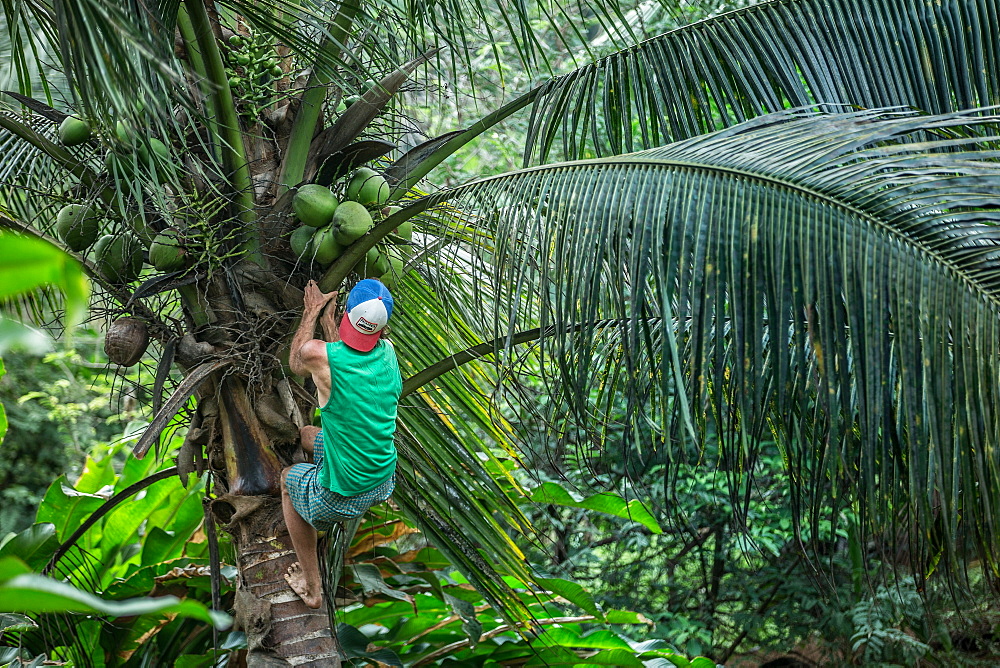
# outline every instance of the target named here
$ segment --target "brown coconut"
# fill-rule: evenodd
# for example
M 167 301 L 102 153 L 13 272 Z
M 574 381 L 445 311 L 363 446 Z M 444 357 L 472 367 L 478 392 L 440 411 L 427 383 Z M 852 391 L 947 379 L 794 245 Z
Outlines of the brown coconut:
M 110 326 L 106 335 L 104 349 L 111 361 L 122 366 L 128 367 L 137 363 L 150 343 L 146 324 L 141 320 L 130 317 L 122 317 L 115 320 Z

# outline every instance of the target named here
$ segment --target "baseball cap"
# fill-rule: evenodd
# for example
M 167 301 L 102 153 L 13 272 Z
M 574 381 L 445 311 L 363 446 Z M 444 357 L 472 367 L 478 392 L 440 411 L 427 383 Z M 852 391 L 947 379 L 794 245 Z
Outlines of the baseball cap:
M 341 321 L 339 333 L 343 342 L 351 348 L 364 352 L 372 350 L 378 341 L 392 313 L 393 299 L 388 289 L 377 279 L 365 279 L 358 282 L 350 292 L 346 303 L 345 314 Z

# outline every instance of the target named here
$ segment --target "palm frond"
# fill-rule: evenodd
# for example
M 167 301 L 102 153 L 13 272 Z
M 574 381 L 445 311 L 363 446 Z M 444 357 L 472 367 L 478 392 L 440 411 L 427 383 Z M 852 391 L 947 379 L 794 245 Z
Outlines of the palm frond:
M 726 127 L 761 114 L 817 103 L 847 104 L 865 108 L 907 105 L 928 113 L 943 113 L 1000 103 L 1000 57 L 994 32 L 1000 13 L 998 0 L 961 0 L 932 4 L 917 0 L 773 0 L 684 26 L 606 57 L 546 84 L 535 102 L 525 156 L 543 160 L 558 142 L 568 159 L 608 155 L 652 147 Z
M 1000 154 L 996 118 L 974 112 L 927 117 L 895 109 L 834 115 L 799 109 L 768 116 L 722 131 L 643 153 L 529 169 L 470 184 L 432 197 L 468 214 L 475 213 L 498 241 L 493 250 L 463 249 L 480 269 L 469 278 L 495 297 L 480 304 L 484 339 L 540 325 L 556 333 L 536 342 L 545 381 L 557 404 L 565 400 L 579 426 L 596 430 L 615 419 L 624 435 L 602 445 L 664 448 L 664 459 L 695 456 L 703 439 L 719 438 L 722 469 L 738 489 L 754 466 L 759 440 L 774 437 L 784 446 L 802 524 L 816 527 L 821 507 L 843 508 L 845 488 L 857 488 L 856 509 L 869 531 L 896 527 L 914 546 L 915 566 L 928 572 L 939 564 L 953 569 L 971 544 L 996 573 L 1000 523 L 994 510 L 1000 500 L 1000 349 Z M 498 345 L 498 361 L 512 353 Z M 617 393 L 624 398 L 624 407 L 609 400 Z
M 493 476 L 505 471 L 493 451 L 497 446 L 509 448 L 509 433 L 500 417 L 492 414 L 488 391 L 495 383 L 488 366 L 469 365 L 443 379 L 432 388 L 419 390 L 402 399 L 399 412 L 401 427 L 398 437 L 400 487 L 395 497 L 405 513 L 419 524 L 472 583 L 512 622 L 523 622 L 527 616 L 525 607 L 501 576 L 510 575 L 528 584 L 530 577 L 523 554 L 507 532 L 527 533 L 530 528 L 515 499 Z M 456 351 L 464 343 L 477 343 L 475 336 L 448 305 L 449 297 L 464 296 L 461 281 L 441 287 L 440 282 L 455 277 L 445 273 L 429 282 L 411 273 L 397 290 L 402 299 L 393 333 L 404 377 Z M 516 486 L 511 478 L 506 487 Z

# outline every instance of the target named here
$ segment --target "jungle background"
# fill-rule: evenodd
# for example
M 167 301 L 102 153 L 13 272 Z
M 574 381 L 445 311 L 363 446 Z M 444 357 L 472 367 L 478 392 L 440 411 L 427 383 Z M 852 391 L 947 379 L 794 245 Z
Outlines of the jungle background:
M 585 456 L 590 435 L 550 421 L 552 398 L 528 376 L 496 398 L 500 416 L 520 436 L 518 459 L 498 451 L 497 484 L 510 472 L 524 491 L 522 508 L 536 530 L 536 539 L 520 545 L 545 589 L 516 591 L 538 618 L 549 620 L 536 637 L 519 636 L 392 503 L 371 510 L 350 546 L 338 591 L 337 636 L 349 661 L 359 665 L 576 665 L 683 665 L 697 654 L 724 665 L 996 665 L 999 618 L 973 562 L 966 590 L 957 591 L 943 582 L 916 580 L 852 537 L 850 512 L 812 527 L 825 547 L 822 564 L 803 554 L 794 526 L 790 487 L 777 444 L 763 444 L 746 516 L 734 516 L 727 478 L 717 471 L 718 445 L 709 441 L 695 458 L 672 463 L 673 486 L 668 495 L 656 449 L 637 447 L 642 457 L 611 448 Z M 15 556 L 34 571 L 108 499 L 171 464 L 186 435 L 181 423 L 168 427 L 161 452 L 140 462 L 129 455 L 152 414 L 153 397 L 143 391 L 158 368 L 156 349 L 129 371 L 111 366 L 103 352 L 103 322 L 87 322 L 55 339 L 7 320 L 4 325 L 0 395 L 7 421 L 0 460 L 0 559 Z M 202 509 L 205 479 L 184 485 L 173 476 L 105 515 L 79 538 L 94 561 L 106 607 L 88 599 L 51 609 L 76 615 L 71 623 L 40 628 L 21 615 L 3 615 L 8 661 L 40 657 L 108 664 L 102 644 L 109 634 L 126 634 L 117 660 L 126 665 L 239 665 L 246 637 L 206 609 L 233 610 L 234 557 L 225 533 L 218 533 L 222 579 L 211 574 L 209 529 Z M 507 96 L 584 63 L 593 55 L 561 53 L 562 42 L 546 21 L 537 22 L 534 38 L 550 53 L 550 70 L 534 72 L 496 62 L 489 50 L 510 47 L 513 35 L 493 35 L 471 68 L 446 68 L 446 76 L 407 89 L 413 146 L 497 107 Z M 437 184 L 441 188 L 516 169 L 521 164 L 528 122 L 512 117 L 446 162 Z M 646 37 L 750 3 L 709 2 L 668 5 L 647 2 L 622 12 Z M 568 23 L 585 33 L 596 56 L 613 49 L 599 20 L 574 6 Z M 201 607 L 144 609 L 116 608 L 114 602 L 169 595 Z

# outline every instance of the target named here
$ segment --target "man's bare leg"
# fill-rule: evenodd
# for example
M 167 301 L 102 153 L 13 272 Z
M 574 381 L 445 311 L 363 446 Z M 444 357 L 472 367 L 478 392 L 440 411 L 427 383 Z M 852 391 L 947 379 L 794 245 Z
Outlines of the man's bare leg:
M 284 577 L 291 588 L 309 608 L 319 608 L 322 602 L 322 582 L 320 576 L 317 549 L 317 531 L 299 515 L 293 506 L 286 485 L 286 477 L 290 467 L 284 470 L 281 477 L 282 499 L 282 506 L 284 517 L 298 561 L 289 567 Z
M 303 449 L 309 457 L 309 461 L 313 461 L 314 453 L 314 445 L 315 439 L 321 428 L 311 425 L 307 425 L 300 428 L 300 442 Z

